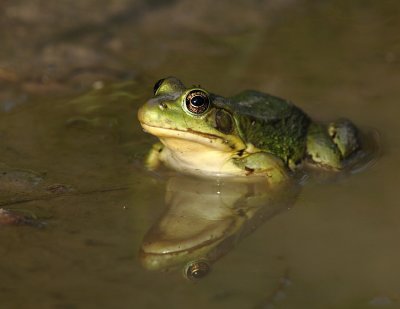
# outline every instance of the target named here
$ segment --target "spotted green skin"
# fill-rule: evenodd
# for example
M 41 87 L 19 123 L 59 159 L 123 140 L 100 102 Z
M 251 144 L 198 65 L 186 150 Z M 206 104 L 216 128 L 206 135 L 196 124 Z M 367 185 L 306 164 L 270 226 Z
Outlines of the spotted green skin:
M 327 124 L 315 122 L 300 109 L 289 101 L 267 94 L 255 91 L 244 91 L 235 96 L 227 98 L 210 93 L 200 87 L 186 88 L 181 81 L 173 77 L 169 77 L 158 82 L 155 87 L 155 95 L 139 109 L 138 118 L 145 130 L 160 138 L 161 144 L 157 143 L 148 156 L 147 165 L 149 169 L 156 169 L 161 162 L 177 170 L 190 174 L 204 174 L 210 176 L 235 176 L 264 175 L 269 177 L 272 182 L 280 182 L 286 179 L 289 174 L 304 162 L 310 163 L 315 166 L 336 170 L 344 169 L 346 160 L 359 149 L 358 130 L 350 121 L 343 119 Z M 194 89 L 202 91 L 208 95 L 210 102 L 209 108 L 201 116 L 190 113 L 185 106 L 185 97 Z
M 247 90 L 233 97 L 227 99 L 220 97 L 214 99 L 215 106 L 228 110 L 232 115 L 238 128 L 238 132 L 240 136 L 247 144 L 250 143 L 260 150 L 270 153 L 280 158 L 287 166 L 293 166 L 304 158 L 306 147 L 307 132 L 310 122 L 309 117 L 297 107 L 290 102 L 274 96 L 255 91 Z

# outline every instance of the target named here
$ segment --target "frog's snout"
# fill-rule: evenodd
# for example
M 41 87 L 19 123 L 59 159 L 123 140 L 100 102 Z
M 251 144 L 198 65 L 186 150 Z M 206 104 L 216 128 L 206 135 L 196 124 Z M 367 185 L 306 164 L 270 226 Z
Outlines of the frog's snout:
M 145 114 L 144 106 L 145 105 L 141 106 L 138 110 L 137 116 L 140 123 L 143 123 Z
M 156 125 L 158 125 L 160 121 L 160 109 L 162 109 L 162 107 L 158 101 L 153 99 L 151 99 L 148 101 L 139 108 L 138 113 L 138 120 L 139 120 L 141 124 Z

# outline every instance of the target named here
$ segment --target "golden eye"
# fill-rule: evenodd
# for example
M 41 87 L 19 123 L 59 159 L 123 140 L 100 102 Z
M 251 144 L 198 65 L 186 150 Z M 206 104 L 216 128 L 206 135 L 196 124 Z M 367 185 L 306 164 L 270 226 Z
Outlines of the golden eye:
M 204 260 L 196 260 L 198 261 L 193 261 L 187 264 L 184 270 L 184 274 L 187 279 L 192 280 L 196 280 L 200 279 L 204 277 L 209 273 L 210 269 L 210 265 Z
M 192 90 L 187 94 L 186 99 L 186 107 L 188 111 L 199 116 L 207 111 L 210 104 L 210 101 L 208 96 L 204 91 L 198 90 Z

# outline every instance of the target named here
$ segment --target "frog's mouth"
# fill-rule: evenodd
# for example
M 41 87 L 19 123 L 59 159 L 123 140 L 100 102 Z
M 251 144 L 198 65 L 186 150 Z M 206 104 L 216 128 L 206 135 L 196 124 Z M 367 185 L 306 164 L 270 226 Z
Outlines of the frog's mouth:
M 191 143 L 189 142 L 200 144 L 212 148 L 216 148 L 220 150 L 226 151 L 230 150 L 231 151 L 235 148 L 229 141 L 220 137 L 220 136 L 209 133 L 199 132 L 192 129 L 181 130 L 174 128 L 165 128 L 153 126 L 147 124 L 141 123 L 141 125 L 145 132 L 149 133 L 158 137 L 161 141 L 166 140 L 179 140 L 181 144 L 182 142 Z

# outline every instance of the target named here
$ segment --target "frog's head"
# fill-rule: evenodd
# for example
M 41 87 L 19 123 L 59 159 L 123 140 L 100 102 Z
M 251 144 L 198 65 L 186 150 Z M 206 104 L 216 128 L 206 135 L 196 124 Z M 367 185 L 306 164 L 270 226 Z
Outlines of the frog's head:
M 199 87 L 187 88 L 183 85 L 181 81 L 173 77 L 168 77 L 157 82 L 154 87 L 154 96 L 139 109 L 138 116 L 140 123 L 145 131 L 156 136 L 168 147 L 182 150 L 186 148 L 195 149 L 196 145 L 222 151 L 237 151 L 245 148 L 245 144 L 239 136 L 234 116 L 223 103 L 225 99 L 221 97 L 214 95 Z

